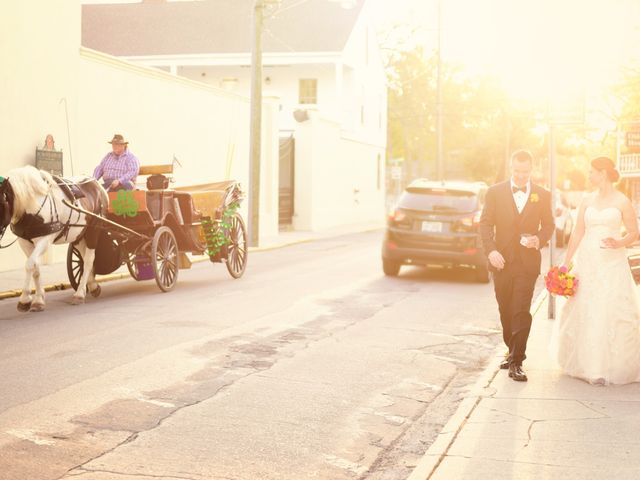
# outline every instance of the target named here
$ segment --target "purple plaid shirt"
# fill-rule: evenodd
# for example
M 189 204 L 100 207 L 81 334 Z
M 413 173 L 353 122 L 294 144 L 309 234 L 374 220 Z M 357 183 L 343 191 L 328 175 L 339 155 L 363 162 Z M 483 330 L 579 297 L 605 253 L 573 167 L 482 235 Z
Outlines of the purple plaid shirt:
M 139 161 L 135 155 L 127 149 L 122 155 L 118 156 L 111 151 L 104 157 L 94 171 L 93 177 L 97 179 L 103 178 L 106 180 L 118 180 L 122 183 L 129 182 L 133 185 L 139 172 Z

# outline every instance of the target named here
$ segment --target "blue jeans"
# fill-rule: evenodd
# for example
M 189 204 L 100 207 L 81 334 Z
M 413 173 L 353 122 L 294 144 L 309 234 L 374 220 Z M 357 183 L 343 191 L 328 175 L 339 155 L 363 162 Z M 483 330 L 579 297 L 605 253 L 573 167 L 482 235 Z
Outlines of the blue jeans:
M 117 187 L 111 190 L 109 188 L 111 184 L 115 179 L 103 179 L 103 187 L 108 191 L 128 190 L 132 190 L 135 188 L 134 187 L 133 183 L 129 181 L 125 181 L 124 183 L 120 183 Z

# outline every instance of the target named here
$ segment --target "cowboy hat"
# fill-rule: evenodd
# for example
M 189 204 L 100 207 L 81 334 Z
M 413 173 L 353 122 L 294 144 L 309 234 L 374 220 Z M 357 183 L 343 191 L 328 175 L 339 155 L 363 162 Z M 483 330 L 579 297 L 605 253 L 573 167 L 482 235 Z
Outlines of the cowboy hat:
M 115 134 L 112 140 L 106 143 L 115 144 L 122 144 L 126 145 L 130 142 L 125 141 L 123 136 L 119 134 Z

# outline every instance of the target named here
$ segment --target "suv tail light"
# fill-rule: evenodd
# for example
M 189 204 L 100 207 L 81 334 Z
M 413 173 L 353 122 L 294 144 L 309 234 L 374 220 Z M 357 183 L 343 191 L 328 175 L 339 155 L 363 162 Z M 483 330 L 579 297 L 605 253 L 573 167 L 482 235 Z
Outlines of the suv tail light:
M 395 210 L 393 214 L 389 217 L 394 221 L 397 222 L 401 222 L 405 220 L 406 219 L 406 215 L 403 211 L 399 210 Z
M 472 230 L 479 225 L 481 216 L 481 210 L 472 215 L 468 216 L 461 219 L 456 222 L 456 230 L 461 231 L 468 231 Z
M 405 212 L 400 209 L 396 209 L 393 213 L 389 215 L 388 220 L 389 225 L 399 225 L 408 226 L 410 223 L 410 218 Z

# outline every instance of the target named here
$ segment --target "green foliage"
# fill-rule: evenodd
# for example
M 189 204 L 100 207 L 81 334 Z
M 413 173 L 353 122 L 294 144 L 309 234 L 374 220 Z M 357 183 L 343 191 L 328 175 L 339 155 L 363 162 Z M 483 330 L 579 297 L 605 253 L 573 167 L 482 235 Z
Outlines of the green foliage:
M 458 66 L 442 62 L 443 144 L 446 179 L 482 180 L 492 183 L 503 178 L 506 172 L 505 163 L 509 151 L 522 148 L 542 150 L 542 141 L 532 132 L 536 124 L 535 113 L 531 107 L 523 104 L 513 105 L 495 79 L 487 77 L 473 77 L 467 74 Z M 391 57 L 387 71 L 390 85 L 389 98 L 389 158 L 404 158 L 406 171 L 411 179 L 418 176 L 434 178 L 436 171 L 437 145 L 436 127 L 437 119 L 437 55 L 426 57 L 420 47 L 409 51 L 396 51 Z
M 119 190 L 117 194 L 116 198 L 112 200 L 112 207 L 115 214 L 120 216 L 129 217 L 135 217 L 138 211 L 139 205 L 135 198 L 133 191 L 125 190 Z
M 626 69 L 623 81 L 613 89 L 613 93 L 622 104 L 620 115 L 621 122 L 630 122 L 638 120 L 640 109 L 640 67 Z
M 207 253 L 210 257 L 214 257 L 218 255 L 224 246 L 228 245 L 231 241 L 229 234 L 231 227 L 231 220 L 241 205 L 239 202 L 232 202 L 223 212 L 220 221 L 212 221 L 209 217 L 205 217 L 202 221 L 202 227 L 204 230 L 207 243 Z

